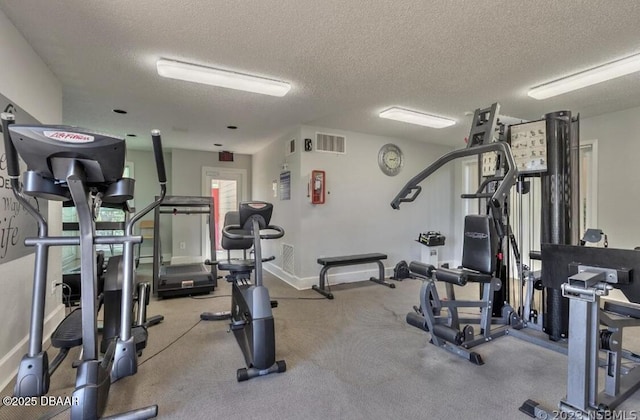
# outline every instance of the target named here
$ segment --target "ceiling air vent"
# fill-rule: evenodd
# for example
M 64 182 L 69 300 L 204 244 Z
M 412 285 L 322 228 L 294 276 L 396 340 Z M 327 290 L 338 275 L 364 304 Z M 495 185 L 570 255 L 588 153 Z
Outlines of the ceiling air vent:
M 345 154 L 346 138 L 342 136 L 332 134 L 320 133 L 316 133 L 316 151 L 336 153 Z

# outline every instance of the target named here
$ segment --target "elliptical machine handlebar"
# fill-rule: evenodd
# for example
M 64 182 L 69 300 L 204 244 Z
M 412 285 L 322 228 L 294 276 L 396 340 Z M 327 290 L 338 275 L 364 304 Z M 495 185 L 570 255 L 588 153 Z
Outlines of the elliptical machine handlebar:
M 161 188 L 160 195 L 157 199 L 142 210 L 134 215 L 126 224 L 125 233 L 127 235 L 133 235 L 133 226 L 143 217 L 162 203 L 166 195 L 166 172 L 161 139 L 161 134 L 159 130 L 155 129 L 151 131 L 151 132 L 154 155 L 158 176 L 158 180 Z
M 222 232 L 224 236 L 230 239 L 234 239 L 238 240 L 243 239 L 254 239 L 254 235 L 252 233 L 245 230 L 239 225 L 228 225 L 223 228 Z M 267 225 L 263 230 L 272 230 L 277 232 L 275 233 L 260 233 L 260 239 L 277 239 L 282 237 L 286 234 L 282 227 L 275 225 Z M 245 234 L 241 234 L 237 233 L 237 231 L 248 232 Z M 235 233 L 231 231 L 236 231 L 236 233 Z
M 163 153 L 160 132 L 160 131 L 155 129 L 151 131 L 153 146 L 155 161 L 158 175 L 158 179 L 160 184 L 166 184 L 166 173 Z
M 7 113 L 1 113 L 2 127 L 4 142 L 8 175 L 13 179 L 19 177 L 20 175 L 19 161 L 16 149 L 11 140 L 8 127 L 15 122 L 15 118 L 13 114 Z

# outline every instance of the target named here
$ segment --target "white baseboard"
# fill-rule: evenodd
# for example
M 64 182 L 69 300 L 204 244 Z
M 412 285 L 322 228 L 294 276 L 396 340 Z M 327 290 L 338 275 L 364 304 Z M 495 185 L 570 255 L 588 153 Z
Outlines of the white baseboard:
M 24 354 L 28 353 L 28 344 L 29 336 L 27 335 L 0 360 L 0 389 L 4 389 L 14 378 L 17 373 L 20 362 Z M 43 348 L 47 347 L 52 333 L 65 316 L 65 306 L 61 304 L 46 317 L 44 324 L 43 333 L 44 341 Z
M 302 290 L 311 289 L 312 285 L 317 285 L 319 281 L 319 275 L 308 277 L 297 277 L 285 272 L 279 267 L 272 263 L 265 263 L 263 266 L 264 270 L 279 278 L 298 290 Z M 333 274 L 329 273 L 328 278 L 329 283 L 333 285 L 346 283 L 350 283 L 368 280 L 371 277 L 377 277 L 379 273 L 378 267 L 371 269 L 337 273 Z M 385 267 L 385 278 L 388 278 L 393 272 L 393 267 Z

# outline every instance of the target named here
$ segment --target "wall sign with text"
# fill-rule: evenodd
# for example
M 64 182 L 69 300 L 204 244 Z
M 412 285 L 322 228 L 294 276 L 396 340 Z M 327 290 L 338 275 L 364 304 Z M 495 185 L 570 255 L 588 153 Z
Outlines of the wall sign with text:
M 7 165 L 4 147 L 4 141 L 0 141 L 0 264 L 14 260 L 35 252 L 35 247 L 25 247 L 24 242 L 25 238 L 38 236 L 38 227 L 36 221 L 18 201 L 14 195 L 7 172 Z M 18 107 L 14 106 L 14 114 L 16 118 L 16 124 L 38 124 L 37 120 Z M 47 201 L 42 199 L 38 200 L 32 198 L 31 202 L 42 214 L 47 215 Z M 0 110 L 6 109 L 10 102 L 4 96 L 0 95 Z

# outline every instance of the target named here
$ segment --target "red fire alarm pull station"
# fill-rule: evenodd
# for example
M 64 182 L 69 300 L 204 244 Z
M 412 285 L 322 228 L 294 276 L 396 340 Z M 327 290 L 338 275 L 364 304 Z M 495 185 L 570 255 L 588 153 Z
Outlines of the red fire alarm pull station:
M 325 200 L 326 180 L 325 171 L 318 170 L 314 170 L 311 172 L 310 183 L 310 199 L 312 204 L 324 204 Z

